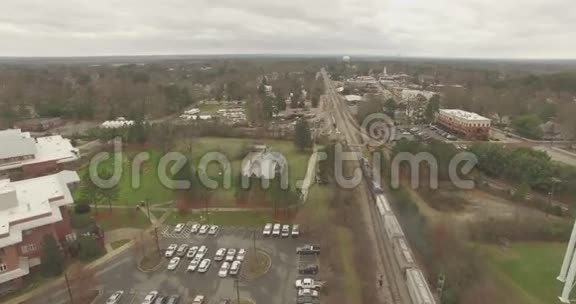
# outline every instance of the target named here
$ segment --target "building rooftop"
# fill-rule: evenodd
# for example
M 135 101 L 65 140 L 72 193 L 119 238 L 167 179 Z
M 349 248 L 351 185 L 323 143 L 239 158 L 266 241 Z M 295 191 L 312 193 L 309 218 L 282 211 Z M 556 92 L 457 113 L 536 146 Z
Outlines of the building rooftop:
M 21 242 L 22 240 L 22 231 L 61 221 L 62 217 L 59 207 L 73 203 L 73 199 L 68 185 L 72 183 L 76 183 L 80 181 L 79 177 L 76 172 L 70 171 L 62 171 L 61 173 L 20 181 L 0 180 L 0 248 Z
M 472 120 L 476 121 L 480 120 L 489 121 L 490 119 L 473 112 L 470 112 L 458 109 L 440 109 L 440 112 L 458 118 L 465 120 Z
M 361 101 L 363 100 L 363 97 L 358 95 L 345 95 L 345 99 L 350 102 Z
M 56 161 L 60 163 L 68 162 L 77 160 L 79 156 L 79 150 L 73 147 L 69 140 L 59 135 L 44 137 L 40 137 L 36 139 L 32 138 L 28 132 L 23 132 L 19 129 L 9 129 L 0 131 L 0 159 L 33 155 L 33 158 L 17 160 L 8 163 L 0 164 L 0 170 L 6 170 L 21 167 L 27 165 L 51 161 Z

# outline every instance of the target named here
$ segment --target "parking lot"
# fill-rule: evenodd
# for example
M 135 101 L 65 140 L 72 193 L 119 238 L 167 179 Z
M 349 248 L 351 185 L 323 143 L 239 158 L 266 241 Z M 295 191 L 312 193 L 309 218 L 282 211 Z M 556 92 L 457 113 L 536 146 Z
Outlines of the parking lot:
M 206 299 L 205 303 L 216 303 L 223 298 L 236 299 L 235 276 L 228 275 L 225 279 L 217 276 L 222 262 L 213 261 L 216 251 L 220 248 L 246 249 L 248 253 L 246 260 L 253 251 L 255 237 L 257 250 L 263 251 L 271 257 L 271 267 L 266 274 L 250 282 L 243 279 L 241 268 L 239 277 L 240 297 L 252 299 L 256 303 L 282 304 L 287 303 L 297 303 L 297 291 L 294 286 L 295 281 L 301 277 L 315 277 L 312 275 L 298 276 L 298 267 L 301 262 L 296 251 L 297 247 L 307 243 L 304 239 L 299 238 L 263 237 L 261 229 L 255 230 L 244 228 L 221 228 L 216 235 L 199 235 L 190 233 L 190 223 L 179 233 L 173 233 L 173 226 L 166 226 L 159 230 L 160 238 L 160 248 L 165 249 L 171 244 L 181 244 L 185 243 L 191 246 L 207 245 L 208 251 L 205 257 L 212 260 L 211 265 L 206 273 L 192 272 L 186 272 L 190 259 L 184 256 L 175 270 L 167 270 L 169 258 L 163 260 L 157 271 L 149 273 L 143 273 L 137 269 L 134 259 L 129 253 L 126 257 L 127 261 L 119 261 L 113 270 L 103 274 L 100 283 L 104 284 L 104 294 L 99 299 L 103 304 L 107 297 L 117 290 L 124 290 L 125 294 L 120 303 L 141 303 L 148 292 L 156 289 L 163 295 L 177 294 L 190 300 L 199 294 L 204 295 Z M 307 263 L 319 262 L 315 260 L 306 260 Z

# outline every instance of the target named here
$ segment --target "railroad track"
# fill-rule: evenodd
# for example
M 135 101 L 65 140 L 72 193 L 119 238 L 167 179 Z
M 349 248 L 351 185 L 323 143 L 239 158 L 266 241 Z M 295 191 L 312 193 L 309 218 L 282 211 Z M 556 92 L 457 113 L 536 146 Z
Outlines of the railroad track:
M 389 304 L 398 304 L 411 303 L 411 300 L 405 300 L 401 291 L 399 284 L 403 283 L 403 276 L 394 259 L 394 255 L 393 248 L 385 232 L 384 224 L 382 218 L 376 209 L 374 199 L 374 193 L 363 179 L 361 187 L 363 187 L 368 199 L 368 211 L 370 215 L 371 223 L 366 224 L 373 228 L 376 241 L 377 257 L 384 269 L 383 273 L 385 277 L 390 296 L 388 300 Z M 360 128 L 349 111 L 345 108 L 346 106 L 336 93 L 332 84 L 325 73 L 323 73 L 326 85 L 328 99 L 332 104 L 336 118 L 336 123 L 339 129 L 345 136 L 347 144 L 357 155 L 358 161 L 352 163 L 352 169 L 360 168 L 360 164 L 361 152 L 358 148 L 360 145 L 358 134 L 362 134 Z

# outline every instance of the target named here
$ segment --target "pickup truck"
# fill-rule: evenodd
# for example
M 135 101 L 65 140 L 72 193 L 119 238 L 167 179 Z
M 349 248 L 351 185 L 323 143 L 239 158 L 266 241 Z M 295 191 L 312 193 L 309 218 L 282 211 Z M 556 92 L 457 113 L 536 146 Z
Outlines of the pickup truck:
M 296 248 L 296 253 L 302 255 L 314 254 L 319 255 L 320 253 L 320 247 L 315 245 L 304 245 Z

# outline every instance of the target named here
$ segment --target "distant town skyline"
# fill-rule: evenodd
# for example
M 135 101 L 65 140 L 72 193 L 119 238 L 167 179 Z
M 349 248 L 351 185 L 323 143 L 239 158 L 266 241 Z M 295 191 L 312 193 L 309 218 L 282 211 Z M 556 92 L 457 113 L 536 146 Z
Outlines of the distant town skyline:
M 229 54 L 364 55 L 453 58 L 570 59 L 576 57 L 576 11 L 572 0 L 503 0 L 496 3 L 479 0 L 386 0 L 345 0 L 336 2 L 327 0 L 278 2 L 263 0 L 232 1 L 174 0 L 157 2 L 147 0 L 114 2 L 110 0 L 92 1 L 54 0 L 46 3 L 29 0 L 8 0 L 3 3 L 3 11 L 8 13 L 0 17 L 0 56 L 32 57 L 212 54 Z

